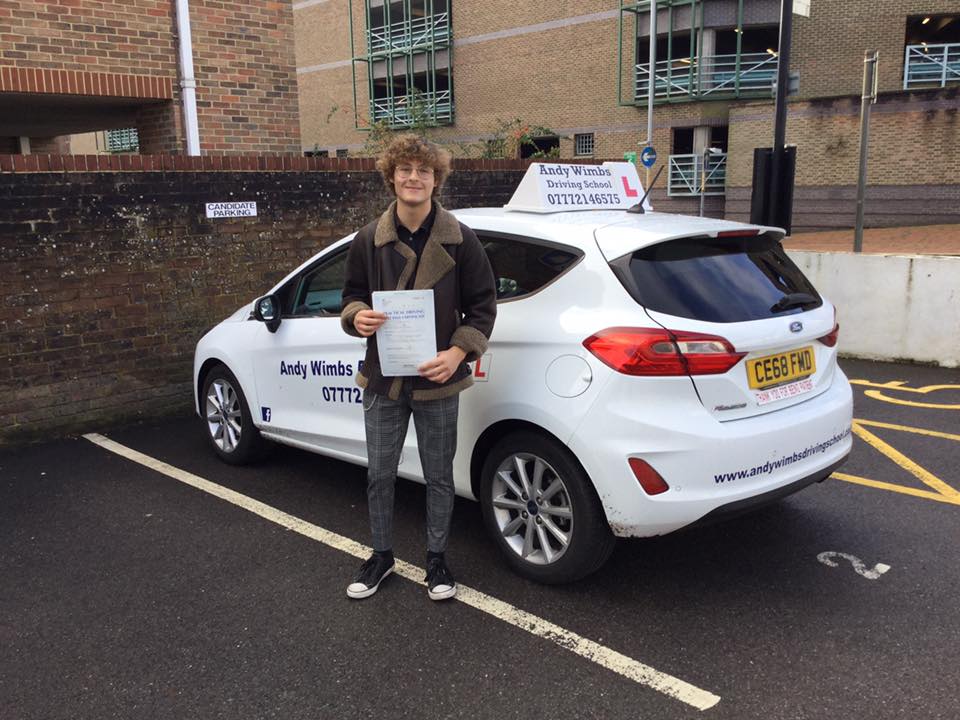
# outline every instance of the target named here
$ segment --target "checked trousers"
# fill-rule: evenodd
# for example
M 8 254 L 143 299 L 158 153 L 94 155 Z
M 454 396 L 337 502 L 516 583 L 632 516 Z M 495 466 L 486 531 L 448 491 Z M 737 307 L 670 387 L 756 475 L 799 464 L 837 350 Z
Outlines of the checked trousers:
M 411 414 L 414 420 L 421 463 L 426 484 L 426 527 L 427 549 L 432 552 L 444 552 L 447 545 L 454 503 L 453 461 L 457 441 L 458 395 L 432 400 L 420 401 L 411 399 L 408 388 L 404 387 L 397 401 L 364 389 L 363 402 L 368 462 L 368 504 L 374 551 L 393 550 L 394 491 L 398 467 Z

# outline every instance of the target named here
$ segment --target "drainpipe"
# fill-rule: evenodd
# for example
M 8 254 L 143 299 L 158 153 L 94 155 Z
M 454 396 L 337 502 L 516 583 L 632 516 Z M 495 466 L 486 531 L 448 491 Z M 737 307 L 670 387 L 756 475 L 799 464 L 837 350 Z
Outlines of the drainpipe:
M 195 90 L 196 86 L 192 54 L 192 41 L 189 11 L 189 0 L 176 0 L 177 19 L 178 29 L 181 83 L 183 107 L 187 144 L 187 154 L 191 156 L 200 156 L 200 147 Z

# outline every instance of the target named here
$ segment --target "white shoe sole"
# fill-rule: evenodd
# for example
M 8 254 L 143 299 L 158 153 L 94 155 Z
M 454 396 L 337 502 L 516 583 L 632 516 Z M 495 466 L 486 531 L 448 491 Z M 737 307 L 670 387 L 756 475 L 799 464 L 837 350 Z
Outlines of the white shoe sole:
M 441 590 L 435 591 L 428 589 L 428 595 L 431 600 L 443 600 L 451 598 L 455 596 L 457 591 L 456 585 L 449 587 L 445 587 Z
M 371 587 L 366 587 L 359 583 L 352 583 L 347 589 L 347 596 L 353 599 L 363 599 L 375 594 L 378 590 L 380 585 L 387 577 L 393 573 L 393 566 L 386 571 L 377 584 Z M 363 589 L 353 589 L 355 585 Z

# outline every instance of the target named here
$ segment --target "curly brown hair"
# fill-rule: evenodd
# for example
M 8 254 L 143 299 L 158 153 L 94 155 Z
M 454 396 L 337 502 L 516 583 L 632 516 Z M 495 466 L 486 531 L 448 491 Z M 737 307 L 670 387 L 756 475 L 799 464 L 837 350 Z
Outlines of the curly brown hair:
M 436 197 L 451 172 L 451 154 L 443 148 L 413 133 L 406 133 L 396 137 L 377 159 L 376 166 L 383 178 L 385 185 L 392 194 L 396 194 L 393 182 L 394 171 L 399 163 L 415 161 L 434 169 L 434 185 L 432 196 Z

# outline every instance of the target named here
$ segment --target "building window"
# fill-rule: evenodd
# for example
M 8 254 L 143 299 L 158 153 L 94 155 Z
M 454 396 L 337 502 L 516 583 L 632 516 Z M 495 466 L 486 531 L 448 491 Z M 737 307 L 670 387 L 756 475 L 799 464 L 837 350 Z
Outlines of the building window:
M 657 36 L 654 40 L 655 66 L 650 68 L 649 18 L 644 14 L 645 3 L 621 4 L 621 30 L 631 26 L 635 31 L 633 104 L 646 104 L 652 77 L 655 102 L 682 102 L 734 98 L 746 96 L 767 97 L 772 95 L 778 60 L 779 30 L 773 3 L 752 3 L 745 13 L 745 0 L 670 0 L 658 12 Z M 635 16 L 632 23 L 623 20 L 631 15 Z M 622 53 L 619 64 L 621 68 L 625 59 Z
M 960 83 L 960 15 L 921 15 L 908 17 L 907 22 L 905 44 L 904 89 L 938 87 Z
M 574 139 L 575 148 L 574 149 L 575 156 L 592 156 L 594 153 L 594 133 L 583 133 L 581 134 L 575 134 Z
M 336 151 L 336 157 L 348 157 L 348 149 L 346 148 L 338 148 Z
M 304 157 L 329 157 L 329 151 L 327 150 L 313 149 L 315 150 L 310 150 L 304 151 Z
M 668 159 L 668 196 L 725 195 L 726 163 L 729 131 L 727 126 L 699 126 L 697 127 L 674 127 L 672 133 L 672 151 Z
M 551 135 L 545 135 L 531 138 L 528 142 L 523 142 L 520 146 L 520 158 L 523 159 L 535 157 L 540 158 L 559 157 L 559 150 L 560 140 L 559 136 Z
M 449 0 L 366 0 L 367 18 L 367 55 L 353 60 L 366 62 L 370 101 L 370 118 L 372 122 L 385 122 L 393 128 L 451 124 L 453 120 L 451 61 L 451 29 Z
M 106 135 L 107 151 L 113 153 L 139 152 L 139 138 L 137 128 L 128 128 L 130 129 L 112 130 L 107 130 Z

